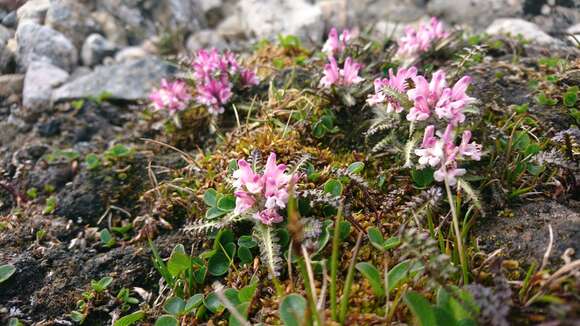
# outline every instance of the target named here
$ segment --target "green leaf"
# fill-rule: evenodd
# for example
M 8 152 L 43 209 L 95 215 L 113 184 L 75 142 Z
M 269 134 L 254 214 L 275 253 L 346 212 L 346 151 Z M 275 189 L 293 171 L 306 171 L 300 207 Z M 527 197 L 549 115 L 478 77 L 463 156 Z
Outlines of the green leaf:
M 420 325 L 424 326 L 428 326 L 437 325 L 435 313 L 429 302 L 421 295 L 412 291 L 405 294 L 404 299 L 405 302 L 409 307 L 414 316 L 418 319 Z
M 169 259 L 167 263 L 167 268 L 171 275 L 175 277 L 179 275 L 183 272 L 187 270 L 191 267 L 191 261 L 190 256 L 185 253 L 183 245 L 179 244 L 173 250 Z
M 86 317 L 87 316 L 82 313 L 78 311 L 72 311 L 69 316 L 74 322 L 81 323 L 85 320 Z
M 0 283 L 2 283 L 9 279 L 15 272 L 16 270 L 15 266 L 11 264 L 0 265 Z
M 115 245 L 116 241 L 115 239 L 109 231 L 108 229 L 103 229 L 102 231 L 101 229 L 100 236 L 101 244 L 105 247 L 109 248 Z
M 329 179 L 324 185 L 324 191 L 331 194 L 336 197 L 340 196 L 342 194 L 343 188 L 341 182 L 335 179 Z
M 240 260 L 242 265 L 252 263 L 253 259 L 253 256 L 250 250 L 246 247 L 240 246 L 238 249 L 237 255 Z
M 381 274 L 376 267 L 371 264 L 367 262 L 361 262 L 355 265 L 355 266 L 358 271 L 362 273 L 364 277 L 368 280 L 375 295 L 381 297 L 385 296 L 385 291 L 382 282 Z
M 228 269 L 229 269 L 230 261 L 222 250 L 217 250 L 215 254 L 211 256 L 208 262 L 208 272 L 213 276 L 221 276 L 227 273 Z
M 186 302 L 181 298 L 179 297 L 173 296 L 166 301 L 163 307 L 164 310 L 168 313 L 177 316 L 183 314 L 186 306 Z
M 227 228 L 219 231 L 214 240 L 213 248 L 216 249 L 220 249 L 220 243 L 222 247 L 223 246 L 224 246 L 235 241 L 235 236 L 232 230 Z
M 307 303 L 305 299 L 301 296 L 297 294 L 291 294 L 284 297 L 281 302 L 279 310 L 280 312 L 280 318 L 285 326 L 301 326 L 305 318 L 306 307 Z
M 358 174 L 362 172 L 365 166 L 366 165 L 362 162 L 355 162 L 351 164 L 350 164 L 347 169 L 350 172 L 356 174 Z
M 130 153 L 130 149 L 125 146 L 121 144 L 116 144 L 105 152 L 105 156 L 110 159 L 115 159 L 125 157 L 129 155 Z
M 91 283 L 91 287 L 95 292 L 99 293 L 105 291 L 112 282 L 114 278 L 106 276 L 108 277 L 106 277 L 101 278 L 99 281 L 92 280 Z
M 409 260 L 406 260 L 396 265 L 391 269 L 389 271 L 387 276 L 388 282 L 388 287 L 389 293 L 392 291 L 402 283 L 408 279 L 413 276 L 419 271 L 423 269 L 422 265 L 417 262 L 413 262 Z
M 216 219 L 227 214 L 228 213 L 222 210 L 217 207 L 211 207 L 206 211 L 205 218 L 209 220 Z
M 154 325 L 155 326 L 179 326 L 178 320 L 174 317 L 170 315 L 161 315 L 156 321 Z
M 351 224 L 347 221 L 341 221 L 339 224 L 339 238 L 343 241 L 350 235 L 351 231 Z
M 371 244 L 372 245 L 376 248 L 382 251 L 384 250 L 384 240 L 381 232 L 378 228 L 374 227 L 372 227 L 368 229 L 368 237 Z
M 239 247 L 253 248 L 257 246 L 257 243 L 252 236 L 248 235 L 240 236 L 237 242 Z
M 194 309 L 200 306 L 203 302 L 203 294 L 196 294 L 192 296 L 186 301 L 186 302 L 185 306 L 183 310 L 184 314 L 190 313 Z
M 24 326 L 24 325 L 18 318 L 12 317 L 14 318 L 10 318 L 10 320 L 8 322 L 8 326 Z
M 235 207 L 235 197 L 232 195 L 225 195 L 218 200 L 217 207 L 221 210 L 227 212 L 233 211 Z
M 434 179 L 433 174 L 433 169 L 429 167 L 425 167 L 427 168 L 419 169 L 412 169 L 411 172 L 411 177 L 415 185 L 420 188 L 424 188 L 428 186 L 433 183 Z
M 248 311 L 250 304 L 249 302 L 242 302 L 244 303 L 237 304 L 235 307 L 242 317 L 247 318 L 248 312 Z M 230 314 L 229 321 L 229 326 L 236 326 L 243 325 L 232 315 L 234 314 Z
M 574 107 L 577 101 L 578 95 L 577 96 L 577 91 L 575 92 L 568 90 L 563 96 L 563 100 L 564 104 L 568 107 Z
M 236 289 L 230 288 L 228 288 L 224 290 L 224 294 L 227 299 L 235 306 L 241 303 L 239 299 L 239 293 Z
M 401 242 L 399 237 L 392 237 L 384 241 L 383 246 L 385 250 L 393 249 L 394 248 L 400 245 Z
M 246 286 L 239 290 L 238 295 L 240 302 L 251 302 L 255 294 L 257 287 L 258 283 L 255 281 L 250 284 Z
M 208 294 L 204 300 L 204 305 L 209 311 L 213 313 L 217 313 L 223 311 L 224 307 L 218 297 L 213 291 L 212 293 Z
M 123 317 L 117 320 L 114 324 L 114 326 L 128 326 L 132 325 L 141 320 L 145 317 L 145 312 L 144 312 L 140 310 L 133 313 Z
M 88 154 L 85 158 L 85 162 L 89 170 L 93 170 L 99 167 L 100 163 L 98 156 L 92 153 L 90 154 Z
M 458 326 L 456 321 L 450 313 L 450 312 L 444 309 L 437 307 L 432 307 L 437 323 L 436 325 L 454 326 Z
M 206 205 L 210 207 L 213 207 L 217 206 L 217 201 L 218 195 L 216 190 L 212 188 L 210 188 L 206 190 L 203 196 L 203 200 Z

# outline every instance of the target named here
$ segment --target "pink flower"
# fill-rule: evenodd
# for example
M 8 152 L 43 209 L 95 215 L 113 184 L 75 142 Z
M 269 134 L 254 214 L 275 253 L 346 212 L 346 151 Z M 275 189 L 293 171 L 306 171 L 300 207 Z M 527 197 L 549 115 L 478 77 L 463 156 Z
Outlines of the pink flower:
M 274 209 L 266 209 L 254 214 L 254 218 L 255 218 L 263 223 L 263 224 L 270 225 L 282 222 L 283 221 L 283 217 Z
M 282 221 L 282 217 L 278 214 L 277 210 L 285 208 L 289 198 L 288 187 L 292 181 L 296 182 L 298 178 L 287 174 L 286 171 L 287 167 L 283 164 L 276 164 L 276 154 L 271 152 L 262 175 L 255 173 L 245 160 L 238 160 L 238 169 L 233 174 L 234 181 L 233 186 L 237 189 L 234 193 L 236 197 L 236 213 L 244 213 L 251 209 L 255 211 L 254 217 L 265 224 L 278 223 Z
M 408 86 L 407 80 L 415 78 L 417 74 L 417 70 L 414 66 L 408 69 L 404 68 L 399 69 L 396 75 L 394 74 L 392 69 L 389 69 L 389 78 L 382 79 L 378 78 L 374 80 L 375 94 L 370 95 L 367 101 L 370 105 L 373 105 L 387 103 L 387 113 L 394 112 L 401 113 L 403 109 L 397 100 L 385 94 L 385 87 L 404 94 L 407 90 Z
M 155 110 L 167 109 L 171 115 L 178 111 L 184 110 L 188 106 L 188 102 L 191 98 L 190 92 L 186 83 L 179 80 L 173 82 L 169 82 L 165 79 L 162 78 L 160 88 L 153 90 L 149 96 L 149 98 Z
M 478 161 L 481 157 L 481 145 L 474 143 L 469 143 L 471 136 L 471 131 L 468 130 L 464 131 L 461 144 L 457 147 L 454 142 L 454 125 L 450 123 L 443 134 L 439 134 L 437 139 L 435 136 L 435 127 L 432 125 L 426 127 L 421 148 L 415 149 L 415 153 L 419 158 L 419 168 L 430 166 L 437 169 L 434 173 L 434 179 L 439 182 L 447 180 L 452 187 L 457 182 L 456 178 L 465 174 L 467 170 L 458 168 L 458 160 L 463 160 L 468 157 Z
M 252 86 L 257 85 L 259 84 L 259 80 L 257 76 L 254 71 L 247 69 L 243 69 L 240 74 L 241 79 L 243 86 Z
M 328 38 L 323 47 L 321 52 L 325 52 L 328 56 L 333 56 L 334 54 L 341 53 L 345 50 L 348 43 L 353 35 L 348 29 L 343 30 L 343 31 L 339 37 L 337 30 L 333 27 L 328 34 Z
M 408 91 L 407 94 L 412 101 L 414 101 L 414 105 L 407 116 L 407 120 L 412 121 L 422 121 L 427 119 L 431 114 L 432 108 L 433 110 L 443 93 L 446 87 L 445 73 L 440 69 L 433 74 L 431 82 L 429 82 L 422 76 L 416 76 L 413 80 L 415 84 L 415 88 Z
M 474 99 L 470 97 L 465 93 L 471 81 L 470 76 L 464 76 L 454 85 L 452 89 L 446 88 L 437 103 L 435 111 L 439 118 L 444 118 L 455 124 L 463 122 L 466 116 L 462 113 L 467 105 L 474 101 Z
M 343 69 L 340 70 L 334 57 L 329 57 L 329 64 L 326 64 L 325 67 L 324 75 L 320 82 L 320 85 L 326 88 L 330 87 L 332 85 L 337 85 L 348 86 L 359 83 L 364 80 L 358 76 L 359 70 L 361 69 L 361 65 L 350 58 L 351 57 L 346 58 Z
M 399 57 L 405 59 L 413 60 L 423 53 L 427 51 L 433 46 L 436 41 L 443 39 L 450 35 L 444 30 L 443 25 L 436 17 L 432 17 L 429 24 L 421 23 L 417 29 L 410 26 L 405 28 L 405 34 L 398 42 L 399 49 L 396 54 Z
M 203 104 L 207 106 L 210 113 L 215 114 L 219 114 L 224 112 L 224 108 L 223 105 L 227 103 L 232 96 L 231 85 L 226 77 L 221 80 L 217 79 L 211 79 L 207 81 L 208 82 L 197 86 L 198 95 L 196 96 L 196 100 L 201 104 Z

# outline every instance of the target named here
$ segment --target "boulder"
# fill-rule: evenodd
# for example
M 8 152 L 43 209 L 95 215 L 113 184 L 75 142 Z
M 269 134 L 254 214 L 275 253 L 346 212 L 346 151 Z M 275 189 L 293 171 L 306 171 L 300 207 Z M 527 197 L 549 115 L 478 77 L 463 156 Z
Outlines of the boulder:
M 24 81 L 23 98 L 23 106 L 31 111 L 31 113 L 39 113 L 51 107 L 51 100 L 53 88 L 57 87 L 63 83 L 68 79 L 69 75 L 66 71 L 49 63 L 41 61 L 37 61 L 31 63 L 26 73 Z
M 224 39 L 217 32 L 213 30 L 205 29 L 193 34 L 189 36 L 186 42 L 186 47 L 188 51 L 193 52 L 203 48 L 211 48 L 226 49 L 227 45 Z
M 97 96 L 107 93 L 109 99 L 132 101 L 146 99 L 152 88 L 157 86 L 162 78 L 167 77 L 175 73 L 176 68 L 156 58 L 148 58 L 104 66 L 99 66 L 91 73 L 83 76 L 71 81 L 57 89 L 53 94 L 53 99 L 55 102 Z
M 52 0 L 46 15 L 46 25 L 63 34 L 72 41 L 75 46 L 80 49 L 86 37 L 91 33 L 97 30 L 97 24 L 91 16 L 89 9 L 77 0 Z
M 437 16 L 449 23 L 456 24 L 464 24 L 477 30 L 485 29 L 492 19 L 519 16 L 523 16 L 523 4 L 524 0 L 456 0 L 452 1 L 440 0 L 433 0 L 428 2 L 427 10 L 430 15 Z
M 70 40 L 61 33 L 49 27 L 39 25 L 33 22 L 26 21 L 26 22 L 19 24 L 16 34 L 17 46 L 17 63 L 22 71 L 26 70 L 30 63 L 36 61 L 45 61 L 50 63 L 67 71 L 71 71 L 77 64 L 78 60 L 77 50 Z
M 279 34 L 291 34 L 296 35 L 304 39 L 311 39 L 319 42 L 322 38 L 324 24 L 321 8 L 304 0 L 281 0 L 276 2 L 264 0 L 242 0 L 239 2 L 240 14 L 243 27 L 250 35 L 258 38 L 273 37 Z
M 16 11 L 17 19 L 19 24 L 25 21 L 29 20 L 35 22 L 39 24 L 43 24 L 48 10 L 50 7 L 50 0 L 29 0 Z
M 486 33 L 493 35 L 496 34 L 509 34 L 513 36 L 520 35 L 524 38 L 536 43 L 544 45 L 557 45 L 561 42 L 542 31 L 536 24 L 517 18 L 501 18 L 493 21 L 491 25 L 486 29 Z
M 100 34 L 91 34 L 85 41 L 82 47 L 81 52 L 81 58 L 84 65 L 89 66 L 94 66 L 101 63 L 105 57 L 112 56 L 117 50 L 115 45 Z

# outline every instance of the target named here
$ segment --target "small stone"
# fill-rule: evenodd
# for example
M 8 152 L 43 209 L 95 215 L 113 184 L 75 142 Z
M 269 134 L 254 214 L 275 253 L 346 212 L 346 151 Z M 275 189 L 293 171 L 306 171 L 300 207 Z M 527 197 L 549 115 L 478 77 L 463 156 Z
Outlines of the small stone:
M 560 41 L 550 36 L 541 30 L 537 25 L 521 19 L 513 18 L 503 18 L 494 20 L 490 26 L 486 29 L 486 33 L 493 35 L 498 34 L 508 33 L 514 36 L 520 35 L 526 39 L 539 44 L 548 45 L 554 45 L 560 43 Z
M 90 12 L 87 7 L 77 0 L 51 0 L 51 5 L 46 15 L 46 25 L 62 33 L 73 42 L 73 43 L 77 48 L 81 48 L 86 37 L 92 32 L 97 31 L 97 24 L 90 15 Z
M 146 50 L 139 46 L 134 46 L 132 47 L 128 47 L 121 50 L 115 55 L 115 61 L 118 62 L 124 62 L 134 60 L 143 59 L 149 56 L 149 54 Z
M 152 88 L 158 86 L 161 79 L 172 75 L 176 72 L 176 68 L 156 58 L 147 58 L 145 59 L 131 61 L 105 66 L 97 66 L 95 70 L 91 73 L 80 77 L 67 83 L 54 91 L 53 98 L 55 102 L 98 96 L 107 92 L 109 99 L 132 101 L 146 99 Z
M 18 46 L 17 51 L 17 62 L 21 70 L 24 71 L 32 61 L 45 61 L 50 63 L 65 70 L 70 71 L 77 65 L 78 59 L 77 50 L 69 39 L 68 39 L 61 33 L 47 26 L 42 26 L 32 22 L 27 21 L 19 25 L 16 34 L 16 38 Z
M 50 0 L 29 0 L 17 10 L 17 20 L 19 24 L 25 21 L 29 20 L 34 22 L 38 24 L 43 24 L 48 10 L 50 7 Z
M 322 38 L 324 23 L 320 7 L 311 4 L 304 0 L 283 0 L 275 2 L 264 0 L 240 0 L 239 7 L 241 11 L 240 15 L 244 27 L 247 32 L 258 38 L 262 38 L 273 37 L 279 34 L 290 34 L 295 35 L 303 39 L 321 40 Z
M 17 15 L 16 11 L 13 11 L 9 13 L 4 17 L 3 18 L 1 22 L 2 24 L 3 25 L 10 28 L 13 28 L 17 26 Z
M 31 63 L 24 79 L 23 100 L 23 106 L 31 111 L 31 113 L 39 113 L 51 107 L 51 100 L 53 88 L 57 87 L 63 83 L 68 79 L 69 75 L 66 71 L 46 62 L 39 61 Z
M 23 89 L 24 78 L 24 74 L 7 74 L 5 75 L 0 75 L 0 97 L 8 97 L 14 94 L 21 94 Z
M 12 32 L 5 27 L 0 25 L 0 74 L 8 71 L 9 66 L 13 59 L 13 51 L 10 50 L 8 43 L 12 36 Z
M 92 19 L 94 19 L 101 28 L 106 38 L 116 45 L 123 46 L 127 45 L 128 39 L 127 33 L 125 29 L 121 26 L 111 14 L 105 11 L 96 11 L 91 14 Z
M 101 63 L 105 57 L 114 55 L 116 49 L 115 45 L 99 34 L 91 34 L 85 41 L 82 47 L 81 54 L 81 58 L 84 65 L 89 66 L 94 66 Z

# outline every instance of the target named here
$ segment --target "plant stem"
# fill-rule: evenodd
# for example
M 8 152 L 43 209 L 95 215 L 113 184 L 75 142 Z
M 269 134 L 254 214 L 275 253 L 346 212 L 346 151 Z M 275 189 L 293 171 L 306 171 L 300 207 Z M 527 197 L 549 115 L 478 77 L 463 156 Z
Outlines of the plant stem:
M 341 325 L 345 325 L 344 324 L 346 317 L 351 287 L 354 277 L 355 264 L 356 262 L 359 250 L 363 235 L 363 233 L 359 232 L 351 261 L 349 267 L 343 290 L 343 295 L 341 299 L 340 312 L 339 321 Z
M 311 284 L 306 265 L 305 259 L 300 259 L 298 265 L 299 263 L 300 272 L 304 281 L 304 286 L 306 291 L 310 312 L 314 317 L 316 321 L 316 324 L 320 326 L 323 325 L 320 315 L 317 309 L 316 303 L 314 297 L 315 293 L 312 293 L 312 284 Z
M 342 218 L 342 207 L 340 207 L 337 213 L 335 221 L 333 240 L 332 247 L 331 263 L 330 267 L 331 271 L 330 294 L 331 310 L 331 316 L 334 321 L 338 321 L 337 300 L 337 284 L 338 262 L 338 254 L 340 242 L 340 233 L 339 226 L 341 222 Z
M 464 255 L 462 239 L 462 233 L 460 232 L 459 221 L 456 208 L 455 203 L 447 177 L 445 177 L 445 186 L 451 211 L 454 230 L 455 236 L 456 236 L 457 248 L 459 255 L 462 268 L 463 276 L 463 282 L 465 285 L 468 284 L 468 271 Z

